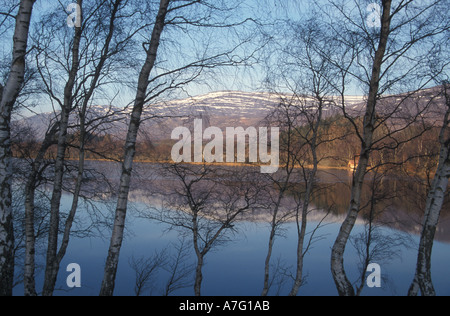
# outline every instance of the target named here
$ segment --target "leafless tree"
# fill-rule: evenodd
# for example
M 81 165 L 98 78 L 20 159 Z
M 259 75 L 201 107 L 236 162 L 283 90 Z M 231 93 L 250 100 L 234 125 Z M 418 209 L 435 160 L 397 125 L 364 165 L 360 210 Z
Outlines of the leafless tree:
M 312 202 L 314 197 L 321 192 L 316 185 L 319 164 L 329 156 L 320 154 L 319 150 L 326 144 L 345 137 L 345 135 L 329 135 L 326 131 L 328 126 L 332 125 L 332 119 L 325 120 L 326 111 L 333 111 L 333 98 L 334 84 L 339 77 L 323 51 L 329 49 L 331 54 L 332 47 L 327 48 L 327 38 L 322 32 L 319 21 L 312 18 L 301 22 L 288 21 L 286 29 L 282 35 L 285 40 L 281 40 L 278 44 L 280 48 L 276 54 L 280 56 L 275 60 L 274 65 L 269 66 L 267 82 L 272 89 L 278 89 L 287 93 L 279 93 L 283 103 L 270 115 L 272 123 L 281 126 L 283 131 L 282 142 L 282 155 L 284 176 L 274 180 L 279 190 L 278 200 L 275 204 L 275 210 L 273 214 L 272 228 L 269 245 L 269 252 L 266 261 L 264 295 L 268 293 L 269 268 L 270 256 L 276 229 L 278 206 L 288 192 L 288 197 L 294 197 L 295 202 L 290 214 L 295 219 L 298 239 L 296 272 L 293 278 L 294 282 L 290 295 L 296 296 L 303 281 L 303 266 L 304 258 L 314 237 L 314 233 L 318 227 L 310 235 L 309 242 L 306 238 L 308 219 L 308 214 L 313 211 Z M 293 184 L 298 182 L 302 183 L 304 188 Z M 324 210 L 324 219 L 328 211 Z
M 46 23 L 42 23 L 33 35 L 34 39 L 36 67 L 39 74 L 43 94 L 47 96 L 52 105 L 59 105 L 59 111 L 54 111 L 55 119 L 49 122 L 48 130 L 32 163 L 31 172 L 26 182 L 25 199 L 27 245 L 24 280 L 25 286 L 25 295 L 36 295 L 34 271 L 35 267 L 34 224 L 34 197 L 39 176 L 45 171 L 50 148 L 56 147 L 56 156 L 53 167 L 54 172 L 46 268 L 43 295 L 53 294 L 60 263 L 65 255 L 76 213 L 86 173 L 84 164 L 89 134 L 100 133 L 101 125 L 114 120 L 115 113 L 110 107 L 108 113 L 101 117 L 91 114 L 91 101 L 100 94 L 103 87 L 109 85 L 114 69 L 113 64 L 119 61 L 118 56 L 126 52 L 126 46 L 135 32 L 119 26 L 124 18 L 127 1 L 118 0 L 112 2 L 106 1 L 84 6 L 82 0 L 77 3 L 82 12 L 87 12 L 81 19 L 79 26 L 75 25 L 74 31 L 68 27 L 61 29 L 58 25 L 67 18 L 65 8 L 59 8 L 45 16 Z M 73 195 L 72 206 L 65 220 L 60 248 L 59 241 L 61 216 L 60 205 L 62 193 L 67 187 L 64 183 L 64 176 L 67 170 L 67 151 L 71 144 L 70 132 L 78 136 L 78 169 L 75 184 L 72 191 Z M 67 50 L 57 50 L 54 45 L 63 45 Z M 57 75 L 62 77 L 61 81 L 56 80 Z M 61 85 L 65 78 L 65 86 Z
M 169 296 L 175 291 L 192 286 L 192 275 L 196 265 L 186 263 L 189 259 L 189 250 L 185 240 L 181 239 L 178 244 L 171 244 L 163 250 L 155 252 L 153 256 L 149 257 L 131 258 L 129 263 L 131 268 L 135 271 L 136 275 L 135 294 L 139 296 L 143 295 L 150 290 L 155 291 L 158 283 L 156 279 L 159 271 L 164 271 L 169 274 L 167 281 L 162 291 L 162 296 Z M 173 249 L 176 253 L 171 253 Z
M 115 219 L 108 256 L 105 266 L 105 272 L 100 295 L 105 296 L 112 296 L 114 290 L 115 280 L 119 258 L 119 254 L 123 239 L 123 230 L 125 225 L 125 221 L 128 199 L 129 188 L 131 180 L 131 174 L 133 158 L 136 150 L 135 147 L 142 113 L 147 93 L 149 82 L 150 74 L 155 63 L 162 33 L 166 23 L 166 18 L 169 8 L 170 0 L 161 0 L 155 22 L 148 50 L 144 45 L 147 54 L 147 58 L 142 68 L 139 79 L 135 102 L 132 113 L 126 142 L 120 184 L 120 188 Z
M 56 260 L 58 244 L 59 224 L 60 219 L 59 212 L 62 194 L 62 186 L 64 171 L 64 164 L 67 145 L 67 137 L 70 113 L 73 107 L 73 90 L 76 82 L 76 78 L 80 65 L 80 45 L 82 37 L 82 28 L 75 25 L 75 34 L 73 40 L 73 44 L 71 51 L 72 62 L 68 72 L 68 77 L 64 89 L 64 97 L 60 104 L 61 110 L 61 118 L 59 122 L 59 128 L 57 148 L 57 157 L 55 163 L 55 176 L 51 204 L 50 226 L 48 242 L 47 259 L 44 288 L 43 295 L 49 296 L 53 294 L 54 287 L 49 284 L 53 283 L 56 267 Z M 78 0 L 77 5 L 81 8 L 83 4 L 83 0 Z
M 423 296 L 435 296 L 436 294 L 432 281 L 431 274 L 431 257 L 433 246 L 434 238 L 436 231 L 445 197 L 445 193 L 448 189 L 448 183 L 450 176 L 450 135 L 449 131 L 450 115 L 450 96 L 448 83 L 444 83 L 442 90 L 445 100 L 445 105 L 447 109 L 439 137 L 440 150 L 439 163 L 427 200 L 426 204 L 424 220 L 418 254 L 417 266 L 415 276 L 408 293 L 411 296 L 416 296 L 420 290 Z
M 294 148 L 292 140 L 293 136 L 292 129 L 293 128 L 292 124 L 287 124 L 286 143 L 282 137 L 280 145 L 281 151 L 286 150 L 287 152 L 285 159 L 281 159 L 283 172 L 273 175 L 268 175 L 270 182 L 274 184 L 276 188 L 274 193 L 270 189 L 267 194 L 270 197 L 266 209 L 271 211 L 270 233 L 264 268 L 264 284 L 261 296 L 266 296 L 268 295 L 273 278 L 270 272 L 271 262 L 274 244 L 277 236 L 279 236 L 281 227 L 284 224 L 290 219 L 292 219 L 293 214 L 292 210 L 287 209 L 283 204 L 286 195 L 292 187 L 291 176 L 292 178 L 295 170 L 295 161 L 292 156 L 292 153 L 299 153 L 295 149 L 291 149 L 291 145 Z M 281 114 L 283 115 L 287 114 L 288 121 L 292 123 L 289 111 Z
M 185 288 L 192 287 L 192 279 L 191 281 L 192 274 L 195 268 L 195 264 L 189 264 L 187 261 L 189 257 L 189 249 L 186 244 L 185 240 L 181 239 L 179 243 L 171 247 L 176 250 L 176 254 L 169 258 L 169 262 L 165 269 L 169 273 L 169 277 L 164 290 L 164 296 L 169 296 L 176 291 Z
M 207 255 L 211 250 L 229 242 L 230 234 L 235 231 L 235 222 L 239 220 L 241 216 L 250 211 L 256 206 L 261 187 L 257 175 L 252 171 L 225 169 L 216 166 L 198 165 L 188 165 L 174 164 L 164 168 L 166 176 L 169 180 L 167 186 L 161 194 L 161 205 L 142 216 L 170 225 L 171 229 L 178 230 L 183 236 L 191 239 L 196 258 L 194 291 L 196 296 L 201 296 L 201 289 L 203 278 L 203 269 Z
M 214 2 L 205 0 L 195 1 L 161 0 L 156 11 L 153 3 L 147 3 L 150 12 L 156 12 L 156 16 L 150 18 L 154 21 L 150 39 L 142 43 L 146 57 L 139 75 L 136 94 L 131 114 L 125 145 L 116 213 L 101 291 L 101 296 L 109 296 L 113 295 L 115 280 L 123 238 L 123 232 L 127 211 L 129 189 L 131 181 L 133 161 L 136 151 L 136 143 L 144 107 L 168 91 L 172 91 L 194 81 L 206 70 L 216 68 L 220 66 L 230 66 L 240 64 L 248 58 L 237 57 L 236 51 L 242 49 L 242 42 L 231 48 L 222 49 L 218 52 L 209 52 L 210 43 L 205 43 L 205 49 L 193 58 L 173 64 L 164 69 L 158 68 L 157 59 L 164 31 L 168 33 L 172 27 L 179 28 L 188 33 L 190 28 L 215 29 L 225 29 L 237 25 L 243 25 L 246 21 L 228 23 L 227 19 L 231 17 L 227 13 L 234 7 L 234 3 Z M 182 57 L 184 52 L 178 52 Z
M 352 285 L 345 273 L 343 262 L 343 258 L 345 247 L 359 212 L 360 204 L 361 192 L 369 160 L 369 149 L 373 141 L 373 131 L 375 124 L 376 110 L 375 108 L 377 99 L 383 59 L 386 51 L 391 21 L 391 8 L 392 2 L 388 0 L 383 2 L 382 20 L 381 27 L 380 40 L 373 62 L 372 72 L 370 84 L 370 90 L 364 118 L 364 130 L 362 140 L 362 145 L 360 160 L 354 177 L 352 189 L 352 196 L 347 217 L 341 227 L 341 229 L 332 250 L 331 266 L 333 275 L 338 291 L 340 295 L 354 295 L 354 290 Z
M 391 208 L 393 199 L 397 197 L 397 193 L 392 191 L 392 188 L 386 185 L 389 176 L 395 169 L 382 170 L 382 168 L 378 167 L 370 174 L 370 178 L 365 187 L 368 197 L 366 202 L 361 207 L 361 211 L 364 215 L 365 225 L 363 232 L 351 237 L 350 241 L 356 250 L 360 261 L 359 271 L 360 276 L 355 285 L 356 295 L 360 296 L 366 284 L 366 273 L 368 268 L 371 263 L 376 263 L 380 265 L 393 259 L 401 257 L 401 250 L 410 247 L 411 239 L 406 235 L 399 233 L 394 233 L 387 234 L 383 233 L 382 228 L 384 224 L 381 218 L 386 211 Z M 386 275 L 383 280 L 387 281 Z
M 41 184 L 39 180 L 47 168 L 50 164 L 44 162 L 44 158 L 45 154 L 50 147 L 56 144 L 55 137 L 56 139 L 57 125 L 52 125 L 51 130 L 46 133 L 46 136 L 34 161 L 31 163 L 32 169 L 25 183 L 25 199 L 24 203 L 25 207 L 25 234 L 26 238 L 25 247 L 24 279 L 25 295 L 36 296 L 35 273 L 36 231 L 35 223 L 36 219 L 36 212 L 35 201 L 36 189 Z
M 27 51 L 28 36 L 34 0 L 23 0 L 20 3 L 16 18 L 15 30 L 13 41 L 12 58 L 8 78 L 4 87 L 0 85 L 0 178 L 0 287 L 0 296 L 12 295 L 12 288 L 14 277 L 14 257 L 13 253 L 14 245 L 14 233 L 12 213 L 12 194 L 11 190 L 12 178 L 12 163 L 10 122 L 13 109 L 24 82 L 25 68 L 25 59 Z
M 28 164 L 31 159 L 30 157 L 39 142 L 34 137 L 34 130 L 28 126 L 21 126 L 19 129 L 13 122 L 11 139 L 13 146 L 13 150 L 17 156 L 19 151 L 21 159 L 15 159 L 13 165 L 14 176 L 13 187 L 13 203 L 15 246 L 15 286 L 22 283 L 24 278 L 25 272 L 26 236 L 25 213 L 22 209 L 25 202 L 24 186 L 29 174 Z M 38 190 L 35 194 L 34 206 L 35 210 L 34 222 L 35 232 L 35 246 L 38 252 L 45 249 L 48 230 L 48 220 L 49 216 L 47 204 L 48 200 L 45 193 Z M 38 181 L 40 185 L 44 185 L 47 180 L 41 175 Z M 43 266 L 38 263 L 36 270 L 41 271 Z
M 355 1 L 355 10 L 349 10 L 348 3 L 340 1 L 329 1 L 334 12 L 327 14 L 333 22 L 330 25 L 334 36 L 343 48 L 339 62 L 334 63 L 342 73 L 342 78 L 352 78 L 364 85 L 367 95 L 364 108 L 360 116 L 363 117 L 362 128 L 358 127 L 355 120 L 351 120 L 361 145 L 358 164 L 353 179 L 351 198 L 347 216 L 342 225 L 332 250 L 331 269 L 339 295 L 354 295 L 355 291 L 345 272 L 344 265 L 344 256 L 345 248 L 360 211 L 362 190 L 365 176 L 370 169 L 370 160 L 373 150 L 382 143 L 381 138 L 376 136 L 376 131 L 384 127 L 387 120 L 398 114 L 407 97 L 397 102 L 388 111 L 382 112 L 379 106 L 382 95 L 388 92 L 407 88 L 411 91 L 418 91 L 427 84 L 431 83 L 434 77 L 445 69 L 445 64 L 438 54 L 433 54 L 441 39 L 448 28 L 448 19 L 435 18 L 441 14 L 443 1 L 433 1 L 422 6 L 409 1 L 402 1 L 395 3 L 389 0 L 383 0 L 379 6 L 380 14 L 376 16 L 374 24 L 368 20 L 364 5 Z M 351 117 L 343 99 L 342 104 L 345 118 Z M 409 123 L 417 121 L 421 116 L 417 114 L 410 116 Z M 403 66 L 412 55 L 417 62 Z M 417 54 L 417 47 L 421 47 L 421 58 Z M 430 64 L 430 56 L 437 56 Z M 391 132 L 388 137 L 394 138 L 395 133 Z M 346 87 L 345 80 L 341 86 Z M 423 75 L 426 68 L 429 72 Z M 429 23 L 431 19 L 437 23 Z M 342 92 L 346 89 L 337 89 Z
M 144 294 L 144 292 L 148 290 L 148 287 L 152 285 L 151 282 L 153 277 L 157 274 L 158 270 L 167 264 L 167 255 L 165 251 L 155 253 L 152 257 L 148 258 L 142 257 L 138 259 L 132 257 L 130 260 L 130 267 L 135 271 L 136 275 L 136 279 L 135 292 L 136 296 L 140 296 Z

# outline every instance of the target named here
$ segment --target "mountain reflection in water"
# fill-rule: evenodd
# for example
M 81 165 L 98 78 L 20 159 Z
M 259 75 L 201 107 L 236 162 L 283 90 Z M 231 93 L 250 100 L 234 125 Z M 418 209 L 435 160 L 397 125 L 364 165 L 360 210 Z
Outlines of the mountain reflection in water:
M 377 194 L 384 190 L 375 207 L 377 213 L 376 222 L 380 225 L 416 235 L 420 235 L 427 195 L 426 187 L 422 184 L 426 180 L 412 177 L 408 178 L 397 178 L 393 176 L 384 177 L 377 189 Z M 311 209 L 308 220 L 313 221 L 320 221 L 326 214 L 325 210 L 331 209 L 331 213 L 324 220 L 329 223 L 341 223 L 347 213 L 350 196 L 350 190 L 352 179 L 352 172 L 345 170 L 332 169 L 328 170 L 319 170 L 317 182 L 318 193 L 314 194 Z M 172 189 L 174 179 L 161 178 L 154 170 L 158 165 L 150 167 L 146 164 L 138 164 L 135 171 L 139 176 L 133 185 L 130 195 L 130 202 L 153 204 L 159 199 L 152 194 L 164 188 Z M 450 199 L 448 194 L 442 209 L 440 223 L 436 232 L 436 240 L 450 243 Z M 240 217 L 241 221 L 254 222 L 258 223 L 271 221 L 272 215 L 265 211 L 246 212 Z M 366 183 L 362 197 L 362 206 L 366 205 L 371 197 L 371 193 Z M 295 201 L 288 195 L 283 204 L 286 209 L 293 209 Z M 356 224 L 364 224 L 368 219 L 367 211 L 363 210 Z M 305 191 L 305 185 L 300 182 L 296 185 L 300 191 Z M 372 178 L 369 173 L 366 177 L 366 182 L 370 182 Z M 291 216 L 290 221 L 296 221 Z M 233 168 L 246 168 L 244 167 L 229 167 Z
M 272 214 L 261 209 L 242 214 L 234 227 L 236 232 L 226 244 L 220 246 L 207 256 L 204 271 L 203 295 L 258 296 L 263 286 L 264 264 Z M 386 262 L 380 262 L 384 279 L 382 289 L 364 289 L 362 295 L 405 295 L 414 275 L 417 256 L 417 249 L 427 191 L 413 179 L 398 179 L 391 177 L 383 180 L 377 190 L 388 193 L 385 200 L 377 202 L 377 210 L 381 212 L 377 221 L 381 226 L 381 234 L 388 235 L 396 234 L 410 238 L 410 247 L 398 250 L 400 255 Z M 137 164 L 130 197 L 130 209 L 127 221 L 126 233 L 117 276 L 115 295 L 134 295 L 135 272 L 129 266 L 130 257 L 151 256 L 155 251 L 168 248 L 179 240 L 179 234 L 166 225 L 141 218 L 142 213 L 159 204 L 162 197 L 152 193 L 172 189 L 174 179 L 162 177 L 156 171 L 160 166 L 152 164 Z M 317 233 L 317 239 L 306 256 L 304 269 L 306 280 L 298 295 L 337 295 L 330 270 L 330 259 L 331 249 L 347 210 L 350 197 L 351 172 L 343 170 L 323 170 L 319 172 L 317 185 L 321 193 L 314 196 L 307 231 L 314 229 L 323 218 L 326 210 L 333 206 L 322 227 Z M 67 255 L 62 262 L 58 282 L 56 295 L 98 295 L 103 275 L 103 269 L 109 243 L 109 232 L 105 232 L 102 237 L 72 238 Z M 436 233 L 436 242 L 433 251 L 432 273 L 438 295 L 450 295 L 450 274 L 447 269 L 450 258 L 450 214 L 448 199 L 442 210 L 441 222 Z M 284 225 L 275 242 L 273 257 L 273 269 L 279 268 L 283 273 L 295 271 L 297 234 L 295 220 L 292 216 Z M 82 266 L 82 288 L 68 291 L 64 290 L 67 274 L 63 268 L 74 261 Z M 349 242 L 345 256 L 349 278 L 356 281 L 358 277 L 358 255 Z M 119 169 L 117 164 L 111 163 L 90 162 L 90 167 L 103 170 L 111 180 L 118 180 Z M 161 295 L 168 274 L 162 270 L 152 281 L 152 287 L 144 294 Z M 107 214 L 114 208 L 115 196 L 106 190 L 102 197 L 109 197 L 109 203 L 94 200 L 89 203 Z M 288 278 L 276 283 L 268 294 L 272 295 L 288 295 L 290 283 Z M 353 233 L 354 237 L 364 231 L 364 225 L 367 214 L 362 211 Z M 81 223 L 88 225 L 93 213 L 80 208 Z M 193 295 L 193 287 L 177 290 L 173 295 Z M 288 193 L 283 206 L 288 210 L 294 199 Z M 363 192 L 363 205 L 367 204 L 370 196 L 369 189 Z M 68 194 L 63 197 L 63 208 L 70 204 L 72 198 Z M 20 285 L 14 289 L 17 294 L 24 293 Z M 195 256 L 191 248 L 191 262 L 195 261 Z M 300 190 L 304 184 L 299 182 L 297 186 Z M 41 279 L 38 274 L 38 288 Z

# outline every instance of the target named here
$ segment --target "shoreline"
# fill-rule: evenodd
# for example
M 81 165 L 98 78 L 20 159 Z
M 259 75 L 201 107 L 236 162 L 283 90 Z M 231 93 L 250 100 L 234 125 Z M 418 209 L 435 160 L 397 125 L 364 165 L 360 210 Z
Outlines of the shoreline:
M 189 165 L 202 165 L 213 166 L 213 165 L 225 167 L 250 167 L 257 168 L 265 165 L 264 164 L 254 163 L 236 163 L 238 162 L 230 163 L 224 162 L 216 163 L 208 163 L 204 162 L 200 163 L 196 162 L 182 162 L 182 164 Z M 346 171 L 349 173 L 353 173 L 355 169 L 351 168 L 347 166 L 334 166 L 318 165 L 317 169 L 320 171 L 335 170 Z M 172 164 L 175 162 L 168 160 L 139 159 L 135 159 L 133 163 L 148 164 Z M 418 177 L 422 179 L 426 179 L 430 176 L 424 171 L 407 172 L 406 174 L 402 174 L 402 176 Z M 101 158 L 97 159 L 87 158 L 86 157 L 85 162 L 100 162 L 123 163 L 118 160 Z M 71 158 L 67 158 L 64 160 L 74 162 L 79 162 L 79 159 Z M 307 165 L 305 169 L 313 169 L 313 165 Z M 303 168 L 300 166 L 295 166 L 294 169 L 298 170 Z M 21 157 L 13 157 L 13 159 L 26 159 Z M 281 170 L 284 168 L 280 165 L 279 170 Z M 392 173 L 399 175 L 398 171 Z M 434 172 L 432 177 L 434 179 Z
M 257 168 L 263 166 L 263 164 L 253 163 L 228 163 L 224 162 L 218 163 L 208 163 L 204 162 L 200 163 L 196 162 L 182 162 L 182 164 L 189 165 L 200 165 L 230 167 L 250 167 Z M 318 171 L 337 170 L 342 171 L 346 171 L 349 173 L 353 173 L 356 169 L 347 167 L 319 165 L 317 167 Z M 138 159 L 132 163 L 149 164 L 174 164 L 174 161 L 164 160 Z M 426 172 L 422 171 L 423 172 L 410 172 L 401 176 L 418 177 L 422 179 L 427 179 L 428 176 Z M 86 162 L 107 162 L 120 163 L 122 162 L 110 159 L 85 159 Z M 307 165 L 305 168 L 308 169 L 313 169 L 313 165 Z M 71 161 L 78 162 L 78 159 L 66 159 L 67 161 Z M 295 166 L 294 169 L 298 170 L 304 167 L 299 166 Z M 279 169 L 281 170 L 284 168 L 280 166 Z M 394 174 L 399 174 L 398 172 L 394 172 Z

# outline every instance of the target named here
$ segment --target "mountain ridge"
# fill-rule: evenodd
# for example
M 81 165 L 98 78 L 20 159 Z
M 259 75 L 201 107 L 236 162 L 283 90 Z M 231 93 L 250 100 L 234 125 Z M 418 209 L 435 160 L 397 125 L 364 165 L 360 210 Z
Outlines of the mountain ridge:
M 192 127 L 194 118 L 203 118 L 205 127 L 216 126 L 223 129 L 227 127 L 239 127 L 260 126 L 269 113 L 280 103 L 281 99 L 291 99 L 293 95 L 285 94 L 275 94 L 267 92 L 250 92 L 231 90 L 222 90 L 188 98 L 170 101 L 146 106 L 143 112 L 140 137 L 150 137 L 157 140 L 170 139 L 172 130 L 178 126 Z M 128 123 L 131 108 L 119 108 L 110 106 L 94 105 L 89 108 L 88 120 L 96 120 L 100 128 L 97 132 L 119 135 L 125 135 Z M 394 110 L 397 117 L 413 115 L 425 105 L 418 105 L 424 97 L 434 94 L 439 87 L 434 87 L 416 92 L 418 95 L 417 102 L 408 101 L 400 106 L 396 104 L 401 102 L 402 94 L 387 96 L 380 101 L 379 114 L 382 115 Z M 31 117 L 14 120 L 13 129 L 22 126 L 28 126 L 38 140 L 42 140 L 49 126 L 57 120 L 58 112 L 54 112 L 37 114 Z M 354 116 L 362 115 L 364 108 L 364 96 L 347 96 L 346 109 Z M 335 105 L 330 105 L 324 109 L 324 117 L 341 113 L 342 109 Z M 70 117 L 70 124 L 76 127 L 78 120 L 77 115 L 75 111 Z M 438 117 L 440 112 L 438 105 L 433 111 Z M 111 118 L 115 118 L 113 122 L 108 122 Z M 101 120 L 104 115 L 107 119 Z M 333 98 L 338 102 L 338 97 Z

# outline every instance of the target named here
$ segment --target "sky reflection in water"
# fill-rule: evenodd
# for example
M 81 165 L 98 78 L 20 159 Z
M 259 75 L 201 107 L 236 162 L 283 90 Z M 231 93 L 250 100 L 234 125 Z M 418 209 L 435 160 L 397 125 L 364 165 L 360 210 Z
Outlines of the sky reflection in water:
M 232 238 L 231 242 L 214 250 L 207 255 L 203 281 L 202 294 L 210 296 L 260 296 L 263 284 L 264 263 L 269 235 L 269 225 L 264 223 L 254 223 L 246 222 L 237 224 L 240 233 Z M 62 263 L 58 279 L 56 295 L 98 295 L 103 275 L 103 269 L 109 242 L 100 238 L 79 239 L 73 237 L 66 256 Z M 128 230 L 133 233 L 127 235 L 123 245 L 117 278 L 115 295 L 134 295 L 135 272 L 130 268 L 129 260 L 133 255 L 137 258 L 151 256 L 155 250 L 167 248 L 171 242 L 176 243 L 178 239 L 177 231 L 163 233 L 165 226 L 137 218 L 131 211 L 128 220 Z M 305 259 L 304 273 L 307 282 L 300 290 L 299 295 L 336 295 L 337 293 L 330 271 L 330 260 L 331 248 L 340 227 L 340 223 L 331 223 L 322 228 L 318 234 L 324 238 L 316 242 Z M 383 276 L 388 278 L 389 282 L 383 281 L 381 289 L 364 288 L 363 295 L 405 295 L 414 275 L 417 252 L 415 247 L 419 240 L 418 236 L 412 236 L 412 249 L 402 249 L 401 256 L 381 265 Z M 438 295 L 450 295 L 450 272 L 447 267 L 450 260 L 450 243 L 435 242 L 432 265 L 433 279 Z M 272 263 L 281 262 L 283 267 L 290 267 L 290 272 L 294 273 L 296 242 L 296 229 L 294 223 L 285 224 L 284 236 L 278 237 L 275 243 Z M 66 279 L 69 274 L 66 270 L 68 263 L 78 263 L 82 270 L 82 289 L 67 290 Z M 345 262 L 348 275 L 351 280 L 356 281 L 358 261 L 354 247 L 349 242 L 346 252 Z M 155 286 L 144 294 L 161 295 L 168 275 L 161 271 L 154 281 Z M 288 280 L 282 287 L 273 286 L 270 295 L 287 295 L 292 283 Z M 181 296 L 194 294 L 193 286 L 173 293 Z M 362 232 L 364 227 L 358 224 L 354 230 L 354 235 Z M 391 234 L 399 232 L 386 228 L 382 228 L 383 234 Z M 37 277 L 38 290 L 42 285 L 42 272 Z M 19 295 L 23 293 L 23 287 L 17 286 L 14 291 Z M 70 203 L 70 196 L 64 196 L 64 203 Z M 196 262 L 192 250 L 191 263 Z M 310 229 L 318 223 L 310 223 Z

